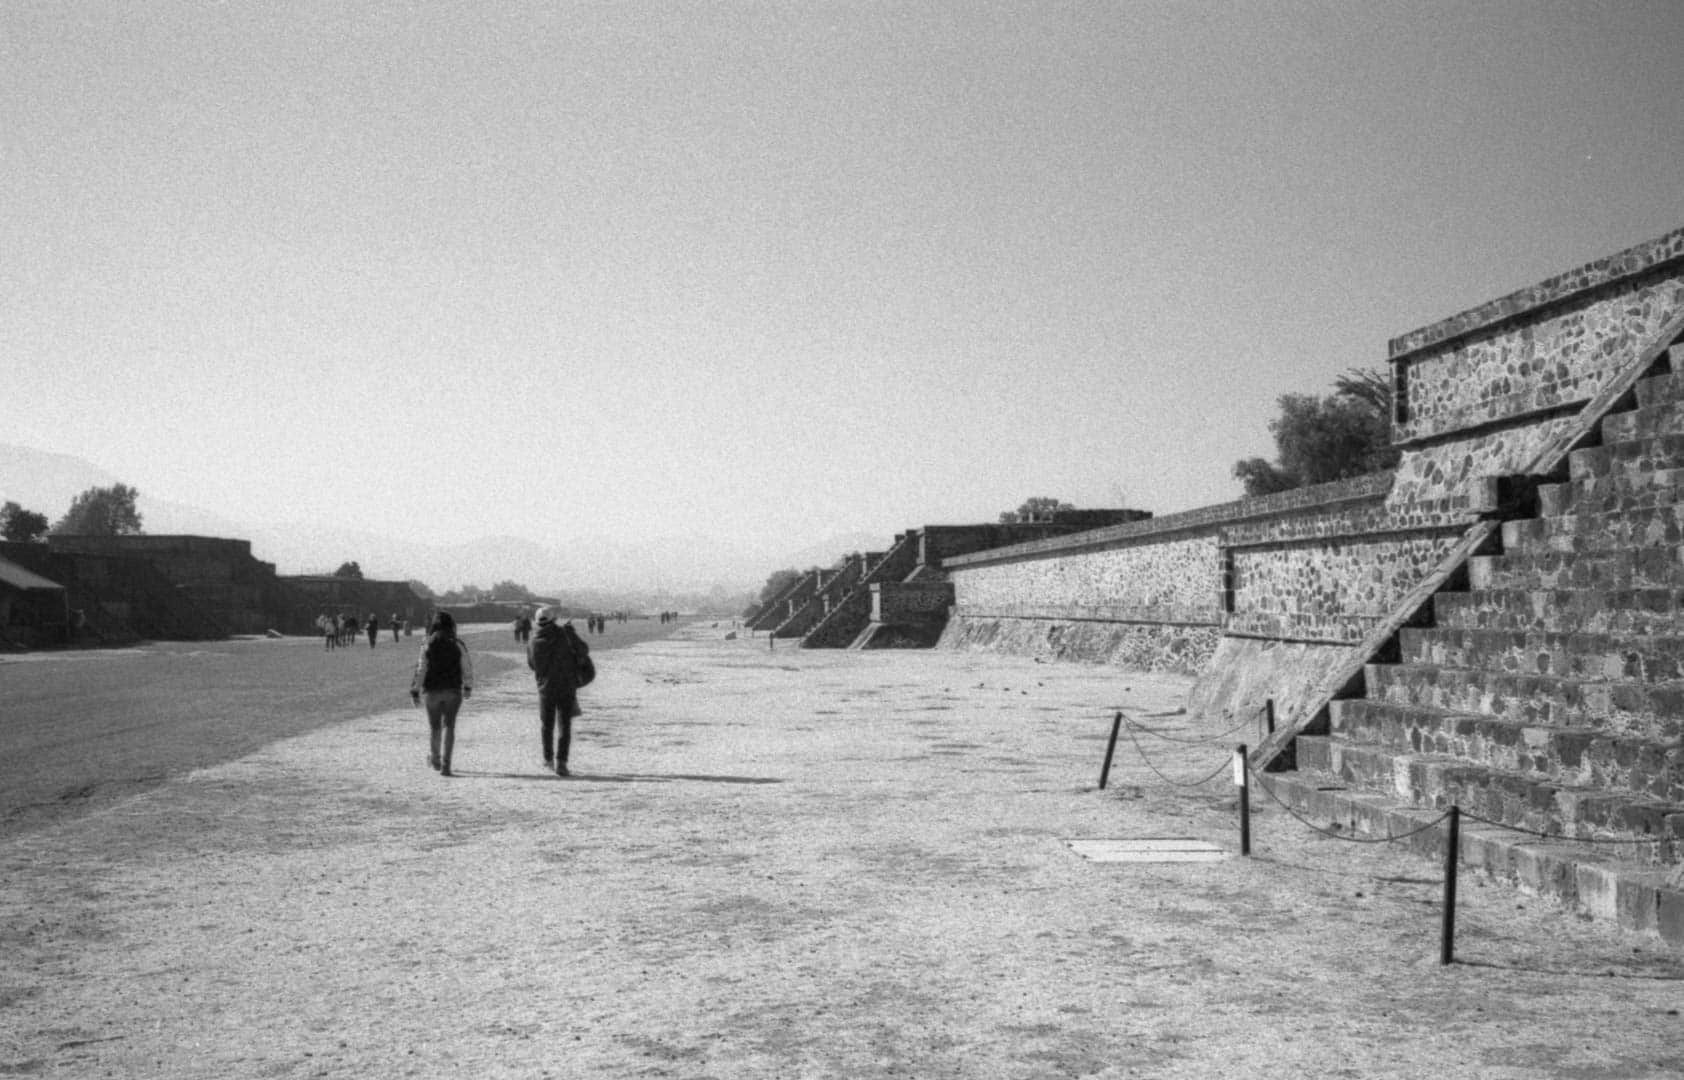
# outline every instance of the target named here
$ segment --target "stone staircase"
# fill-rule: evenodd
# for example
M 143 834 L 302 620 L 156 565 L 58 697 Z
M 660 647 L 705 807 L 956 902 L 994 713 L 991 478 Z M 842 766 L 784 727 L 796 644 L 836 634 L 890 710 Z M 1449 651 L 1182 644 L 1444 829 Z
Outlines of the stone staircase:
M 793 606 L 791 614 L 769 631 L 773 637 L 790 638 L 802 638 L 823 620 L 835 605 L 841 601 L 864 574 L 863 559 L 858 557 L 847 557 L 837 567 L 819 572 L 812 594 L 803 602 Z
M 796 607 L 805 603 L 816 590 L 822 578 L 822 571 L 811 570 L 792 581 L 763 607 L 761 611 L 746 623 L 747 630 L 756 631 L 771 631 L 792 614 Z
M 1684 415 L 1684 373 L 1684 350 L 1676 344 L 1636 386 L 1635 406 L 1602 418 L 1597 444 L 1568 454 L 1566 475 L 1536 487 L 1536 517 L 1503 523 L 1500 550 L 1472 556 L 1461 579 L 1433 597 L 1428 625 L 1401 629 L 1394 653 L 1366 666 L 1362 696 L 1330 703 L 1326 734 L 1297 736 L 1294 772 L 1278 774 L 1282 795 L 1299 808 L 1381 834 L 1400 835 L 1453 804 L 1473 815 L 1556 839 L 1473 823 L 1464 834 L 1463 857 L 1530 890 L 1684 944 Z M 1424 843 L 1442 843 L 1441 830 L 1431 830 Z
M 899 534 L 888 551 L 867 556 L 866 571 L 859 579 L 804 636 L 801 643 L 803 648 L 845 648 L 857 641 L 870 624 L 872 604 L 870 586 L 874 583 L 900 581 L 917 568 L 918 550 L 917 532 Z

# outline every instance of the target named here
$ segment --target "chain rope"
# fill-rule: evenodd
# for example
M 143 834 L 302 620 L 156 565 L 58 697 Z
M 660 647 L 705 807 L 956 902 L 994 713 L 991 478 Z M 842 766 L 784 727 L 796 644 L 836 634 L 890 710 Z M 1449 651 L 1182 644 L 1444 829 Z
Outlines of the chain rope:
M 1254 723 L 1256 718 L 1244 720 L 1226 731 L 1213 736 L 1196 738 L 1178 738 L 1135 723 L 1124 710 L 1118 710 L 1131 741 L 1143 764 L 1163 782 L 1173 787 L 1190 789 L 1203 787 L 1231 766 L 1231 755 L 1209 773 L 1194 781 L 1179 780 L 1164 773 L 1148 755 L 1138 736 L 1142 733 L 1172 744 L 1194 746 L 1213 744 Z M 1267 797 L 1298 823 L 1324 837 L 1351 843 L 1378 844 L 1403 841 L 1436 827 L 1449 817 L 1448 811 L 1406 832 L 1382 837 L 1361 837 L 1331 830 L 1306 819 L 1276 793 L 1262 774 L 1255 769 L 1248 758 L 1243 766 Z M 1656 836 L 1625 838 L 1575 836 L 1538 830 L 1495 820 L 1460 807 L 1460 815 L 1467 820 L 1498 829 L 1547 841 L 1618 847 L 1669 843 L 1684 843 L 1684 837 L 1669 838 Z
M 1313 831 L 1330 838 L 1346 842 L 1371 844 L 1390 843 L 1408 839 L 1437 826 L 1449 817 L 1448 810 L 1434 819 L 1404 833 L 1382 837 L 1359 837 L 1326 829 L 1304 818 L 1277 795 L 1247 760 L 1245 767 L 1249 775 L 1255 778 L 1258 786 L 1266 795 L 1292 818 Z
M 1671 838 L 1654 836 L 1635 838 L 1584 837 L 1550 833 L 1489 819 L 1464 808 L 1460 811 L 1464 818 L 1504 830 L 1553 841 L 1613 846 L 1678 842 L 1684 838 L 1675 837 Z
M 1255 724 L 1256 718 L 1246 719 L 1225 731 L 1213 736 L 1193 738 L 1180 738 L 1163 733 L 1151 728 L 1137 725 L 1125 714 L 1125 720 L 1134 729 L 1167 742 L 1183 745 L 1205 745 L 1225 740 L 1237 732 Z M 1259 715 L 1264 710 L 1259 709 Z
M 1121 714 L 1130 738 L 1141 759 L 1153 773 L 1166 783 L 1174 787 L 1187 788 L 1201 787 L 1217 776 L 1224 770 L 1228 768 L 1230 763 L 1227 759 L 1213 771 L 1199 780 L 1193 782 L 1179 781 L 1164 774 L 1150 759 L 1135 733 L 1135 725 L 1127 718 L 1126 714 Z

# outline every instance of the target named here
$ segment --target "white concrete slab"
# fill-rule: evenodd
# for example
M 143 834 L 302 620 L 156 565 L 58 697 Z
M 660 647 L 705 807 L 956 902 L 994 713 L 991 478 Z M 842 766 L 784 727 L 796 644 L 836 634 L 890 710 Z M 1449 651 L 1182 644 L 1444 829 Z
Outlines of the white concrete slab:
M 1112 863 L 1161 863 L 1222 861 L 1229 854 L 1220 847 L 1210 842 L 1187 838 L 1156 837 L 1152 838 L 1106 839 L 1071 839 L 1066 841 L 1073 851 L 1089 861 Z

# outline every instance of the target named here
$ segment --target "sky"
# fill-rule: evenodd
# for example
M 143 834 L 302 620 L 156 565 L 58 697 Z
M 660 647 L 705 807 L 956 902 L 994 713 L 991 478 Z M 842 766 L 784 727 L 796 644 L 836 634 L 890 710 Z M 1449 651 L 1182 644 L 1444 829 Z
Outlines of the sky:
M 990 520 L 1032 495 L 1164 514 L 1237 498 L 1234 461 L 1275 454 L 1268 426 L 1283 393 L 1325 393 L 1348 368 L 1384 368 L 1388 339 L 1684 225 L 1684 3 L 1646 2 L 1153 3 L 813 2 L 120 3 L 7 0 L 0 21 L 0 441 L 89 459 L 144 492 L 241 520 L 343 524 L 445 544 L 498 533 L 560 543 L 577 536 L 716 536 L 773 557 L 841 535 Z

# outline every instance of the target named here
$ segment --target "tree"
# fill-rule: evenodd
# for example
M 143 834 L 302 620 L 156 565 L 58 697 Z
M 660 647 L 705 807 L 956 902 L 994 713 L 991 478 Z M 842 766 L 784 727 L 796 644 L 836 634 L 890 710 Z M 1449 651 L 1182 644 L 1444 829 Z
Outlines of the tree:
M 363 579 L 364 575 L 357 561 L 348 561 L 340 565 L 334 572 L 333 576 L 358 579 Z
M 448 605 L 461 605 L 478 603 L 485 594 L 485 590 L 471 584 L 464 584 L 460 588 L 448 591 L 438 598 L 441 603 Z
M 0 509 L 0 539 L 16 542 L 36 542 L 48 532 L 49 521 L 46 515 L 23 509 L 16 501 L 7 501 Z
M 534 593 L 527 587 L 510 579 L 494 584 L 491 591 L 493 599 L 500 601 L 515 601 L 532 602 L 537 599 Z
M 1047 520 L 1058 511 L 1078 509 L 1073 504 L 1051 497 L 1038 496 L 1029 498 L 1015 511 L 1008 511 L 1000 513 L 999 522 L 1003 524 L 1024 523 Z
M 1282 395 L 1278 400 L 1281 415 L 1268 424 L 1277 446 L 1277 461 L 1273 463 L 1255 457 L 1236 462 L 1232 474 L 1242 481 L 1246 495 L 1255 496 L 1382 471 L 1396 466 L 1401 453 L 1391 445 L 1392 387 L 1383 372 L 1354 368 L 1335 381 L 1335 393 L 1322 398 L 1301 394 Z
M 52 527 L 51 532 L 56 535 L 81 535 L 104 536 L 138 535 L 143 531 L 141 515 L 136 511 L 137 490 L 120 483 L 108 488 L 90 488 L 78 495 L 64 517 Z
M 774 571 L 768 578 L 757 598 L 757 606 L 762 608 L 786 589 L 804 576 L 803 572 L 790 568 Z

